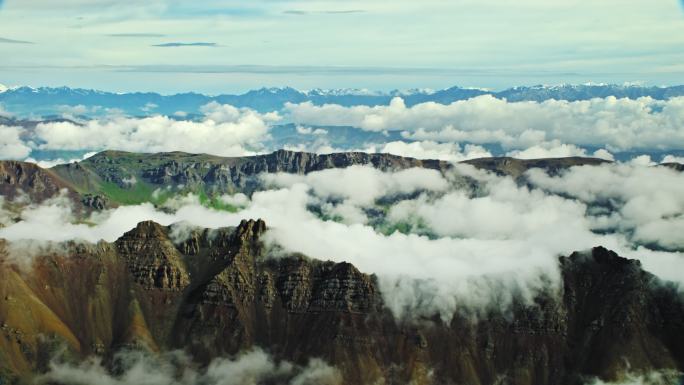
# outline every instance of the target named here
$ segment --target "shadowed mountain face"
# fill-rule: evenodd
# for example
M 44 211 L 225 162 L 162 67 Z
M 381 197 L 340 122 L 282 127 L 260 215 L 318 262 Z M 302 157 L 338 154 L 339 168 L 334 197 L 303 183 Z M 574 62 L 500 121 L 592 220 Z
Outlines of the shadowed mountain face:
M 338 153 L 326 155 L 281 150 L 267 155 L 229 158 L 200 154 L 174 153 L 141 154 L 112 151 L 106 151 L 80 162 L 60 165 L 48 170 L 44 170 L 32 164 L 10 161 L 0 162 L 0 192 L 11 198 L 19 189 L 27 193 L 38 202 L 62 189 L 67 189 L 69 195 L 80 205 L 97 210 L 110 206 L 155 201 L 178 192 L 192 192 L 205 197 L 238 192 L 250 193 L 259 187 L 258 174 L 279 172 L 297 174 L 303 174 L 333 168 L 344 168 L 356 165 L 367 165 L 383 171 L 396 171 L 416 167 L 433 169 L 445 172 L 453 168 L 453 164 L 444 161 L 415 159 L 387 154 L 347 153 Z M 520 160 L 509 158 L 487 158 L 464 162 L 479 168 L 518 178 L 528 169 L 537 167 L 553 172 L 579 165 L 598 165 L 606 162 L 598 158 L 567 158 L 532 160 Z M 23 175 L 22 179 L 15 175 Z
M 109 359 L 120 349 L 138 349 L 157 352 L 183 348 L 199 365 L 258 345 L 279 359 L 303 363 L 316 356 L 339 368 L 347 384 L 395 383 L 540 384 L 576 384 L 593 375 L 612 380 L 625 370 L 684 369 L 684 303 L 678 291 L 642 270 L 638 261 L 624 259 L 603 248 L 559 258 L 562 285 L 558 292 L 537 294 L 532 304 L 515 300 L 510 310 L 491 310 L 476 319 L 457 312 L 447 325 L 438 316 L 416 320 L 396 320 L 383 303 L 377 277 L 364 274 L 348 263 L 321 262 L 298 255 L 272 257 L 260 241 L 267 229 L 264 221 L 243 221 L 238 227 L 214 230 L 194 229 L 181 235 L 153 222 L 143 222 L 113 243 L 55 245 L 34 257 L 32 268 L 13 265 L 18 250 L 2 242 L 0 256 L 0 383 L 12 383 L 13 379 L 29 380 L 29 374 L 46 370 L 55 352 L 62 351 L 62 359 L 77 360 L 96 354 Z

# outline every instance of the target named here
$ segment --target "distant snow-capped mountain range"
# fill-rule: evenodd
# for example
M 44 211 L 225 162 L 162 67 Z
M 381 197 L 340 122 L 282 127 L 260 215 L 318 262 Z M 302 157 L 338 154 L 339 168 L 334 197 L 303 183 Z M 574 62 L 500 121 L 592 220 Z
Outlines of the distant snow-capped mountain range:
M 403 98 L 407 106 L 428 102 L 447 104 L 483 95 L 490 95 L 510 101 L 543 101 L 552 99 L 573 101 L 612 96 L 619 98 L 630 98 L 649 97 L 660 100 L 684 95 L 684 86 L 660 87 L 648 87 L 636 85 L 587 84 L 579 85 L 543 85 L 515 87 L 500 91 L 493 91 L 479 88 L 453 87 L 441 90 L 417 89 L 408 90 L 376 91 L 365 89 L 315 89 L 303 91 L 289 87 L 277 88 L 263 88 L 236 95 L 232 94 L 208 95 L 197 93 L 185 93 L 166 95 L 150 92 L 116 93 L 98 90 L 62 87 L 30 87 L 26 86 L 8 87 L 0 84 L 0 103 L 6 111 L 20 116 L 27 114 L 43 116 L 63 114 L 69 107 L 78 106 L 95 114 L 114 109 L 130 115 L 173 114 L 181 111 L 185 114 L 198 114 L 202 106 L 213 101 L 238 107 L 248 107 L 262 112 L 280 110 L 286 102 L 295 103 L 310 102 L 316 105 L 328 104 L 373 106 L 388 104 L 394 96 Z

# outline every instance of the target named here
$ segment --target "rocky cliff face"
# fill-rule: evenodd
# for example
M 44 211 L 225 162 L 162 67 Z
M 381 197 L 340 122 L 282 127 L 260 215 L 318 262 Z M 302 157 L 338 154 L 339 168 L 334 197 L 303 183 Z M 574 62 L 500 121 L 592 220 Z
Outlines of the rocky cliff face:
M 684 369 L 684 303 L 678 290 L 643 271 L 636 261 L 624 259 L 603 248 L 559 258 L 562 282 L 561 293 L 539 293 L 532 305 L 517 301 L 509 311 L 492 310 L 476 320 L 459 313 L 447 325 L 438 317 L 409 322 L 396 320 L 383 304 L 376 277 L 364 274 L 348 263 L 321 262 L 299 255 L 271 258 L 259 240 L 267 228 L 263 221 L 243 221 L 238 227 L 214 230 L 197 229 L 181 232 L 145 221 L 113 243 L 55 245 L 51 250 L 36 258 L 30 272 L 11 263 L 5 244 L 0 244 L 4 257 L 0 263 L 0 378 L 28 380 L 30 374 L 45 370 L 52 353 L 64 347 L 74 361 L 95 353 L 106 357 L 123 348 L 159 351 L 184 348 L 199 364 L 258 345 L 277 357 L 304 364 L 309 357 L 320 357 L 339 368 L 348 384 L 396 383 L 541 384 L 580 384 L 585 375 L 613 379 L 625 370 Z

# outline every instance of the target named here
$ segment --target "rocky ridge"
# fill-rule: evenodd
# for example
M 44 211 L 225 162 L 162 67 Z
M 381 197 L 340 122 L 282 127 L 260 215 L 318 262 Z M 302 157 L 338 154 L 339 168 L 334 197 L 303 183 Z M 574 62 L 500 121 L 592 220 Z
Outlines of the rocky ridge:
M 179 192 L 184 193 L 192 192 L 209 198 L 220 195 L 240 192 L 249 194 L 262 186 L 258 176 L 262 173 L 282 173 L 303 174 L 333 168 L 344 168 L 356 165 L 367 165 L 383 171 L 395 171 L 417 167 L 437 170 L 443 173 L 453 169 L 454 165 L 448 162 L 435 160 L 422 160 L 386 154 L 373 154 L 352 152 L 322 155 L 281 150 L 270 154 L 247 157 L 226 158 L 202 154 L 190 154 L 178 152 L 151 154 L 141 154 L 116 151 L 105 151 L 83 161 L 55 166 L 51 169 L 43 169 L 34 164 L 11 161 L 0 161 L 0 193 L 11 201 L 17 194 L 27 193 L 32 202 L 38 203 L 63 191 L 78 206 L 88 211 L 98 210 L 123 204 L 135 204 L 145 202 L 154 202 Z M 592 158 L 568 158 L 529 160 L 521 160 L 510 158 L 485 158 L 463 162 L 478 168 L 518 178 L 528 169 L 538 167 L 554 172 L 578 165 L 599 165 L 606 161 Z

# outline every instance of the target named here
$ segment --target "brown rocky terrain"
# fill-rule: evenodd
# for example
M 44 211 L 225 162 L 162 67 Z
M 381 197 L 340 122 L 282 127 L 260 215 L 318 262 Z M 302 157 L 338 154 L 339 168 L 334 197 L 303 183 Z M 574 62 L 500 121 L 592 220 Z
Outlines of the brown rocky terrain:
M 17 161 L 8 160 L 4 161 L 0 161 L 0 194 L 10 201 L 24 194 L 26 195 L 26 199 L 33 201 L 41 201 L 58 195 L 62 189 L 73 198 L 77 195 L 71 184 L 50 170 L 44 169 L 33 163 Z
M 539 293 L 532 305 L 516 300 L 509 310 L 492 309 L 477 319 L 457 313 L 447 325 L 438 316 L 416 320 L 396 320 L 383 304 L 377 277 L 363 273 L 350 264 L 316 261 L 300 255 L 272 258 L 259 240 L 267 229 L 265 222 L 249 220 L 235 228 L 191 230 L 182 236 L 153 222 L 143 222 L 113 243 L 55 245 L 33 258 L 32 268 L 14 264 L 18 250 L 0 242 L 0 384 L 31 380 L 31 375 L 45 370 L 54 352 L 63 351 L 67 359 L 78 360 L 94 354 L 110 357 L 124 347 L 156 352 L 183 348 L 200 364 L 258 345 L 277 358 L 304 364 L 309 357 L 320 357 L 341 370 L 346 384 L 563 384 L 578 384 L 591 375 L 613 380 L 626 370 L 638 372 L 664 368 L 684 370 L 684 303 L 678 289 L 642 270 L 639 262 L 622 258 L 602 247 L 558 259 L 563 283 L 558 293 Z

